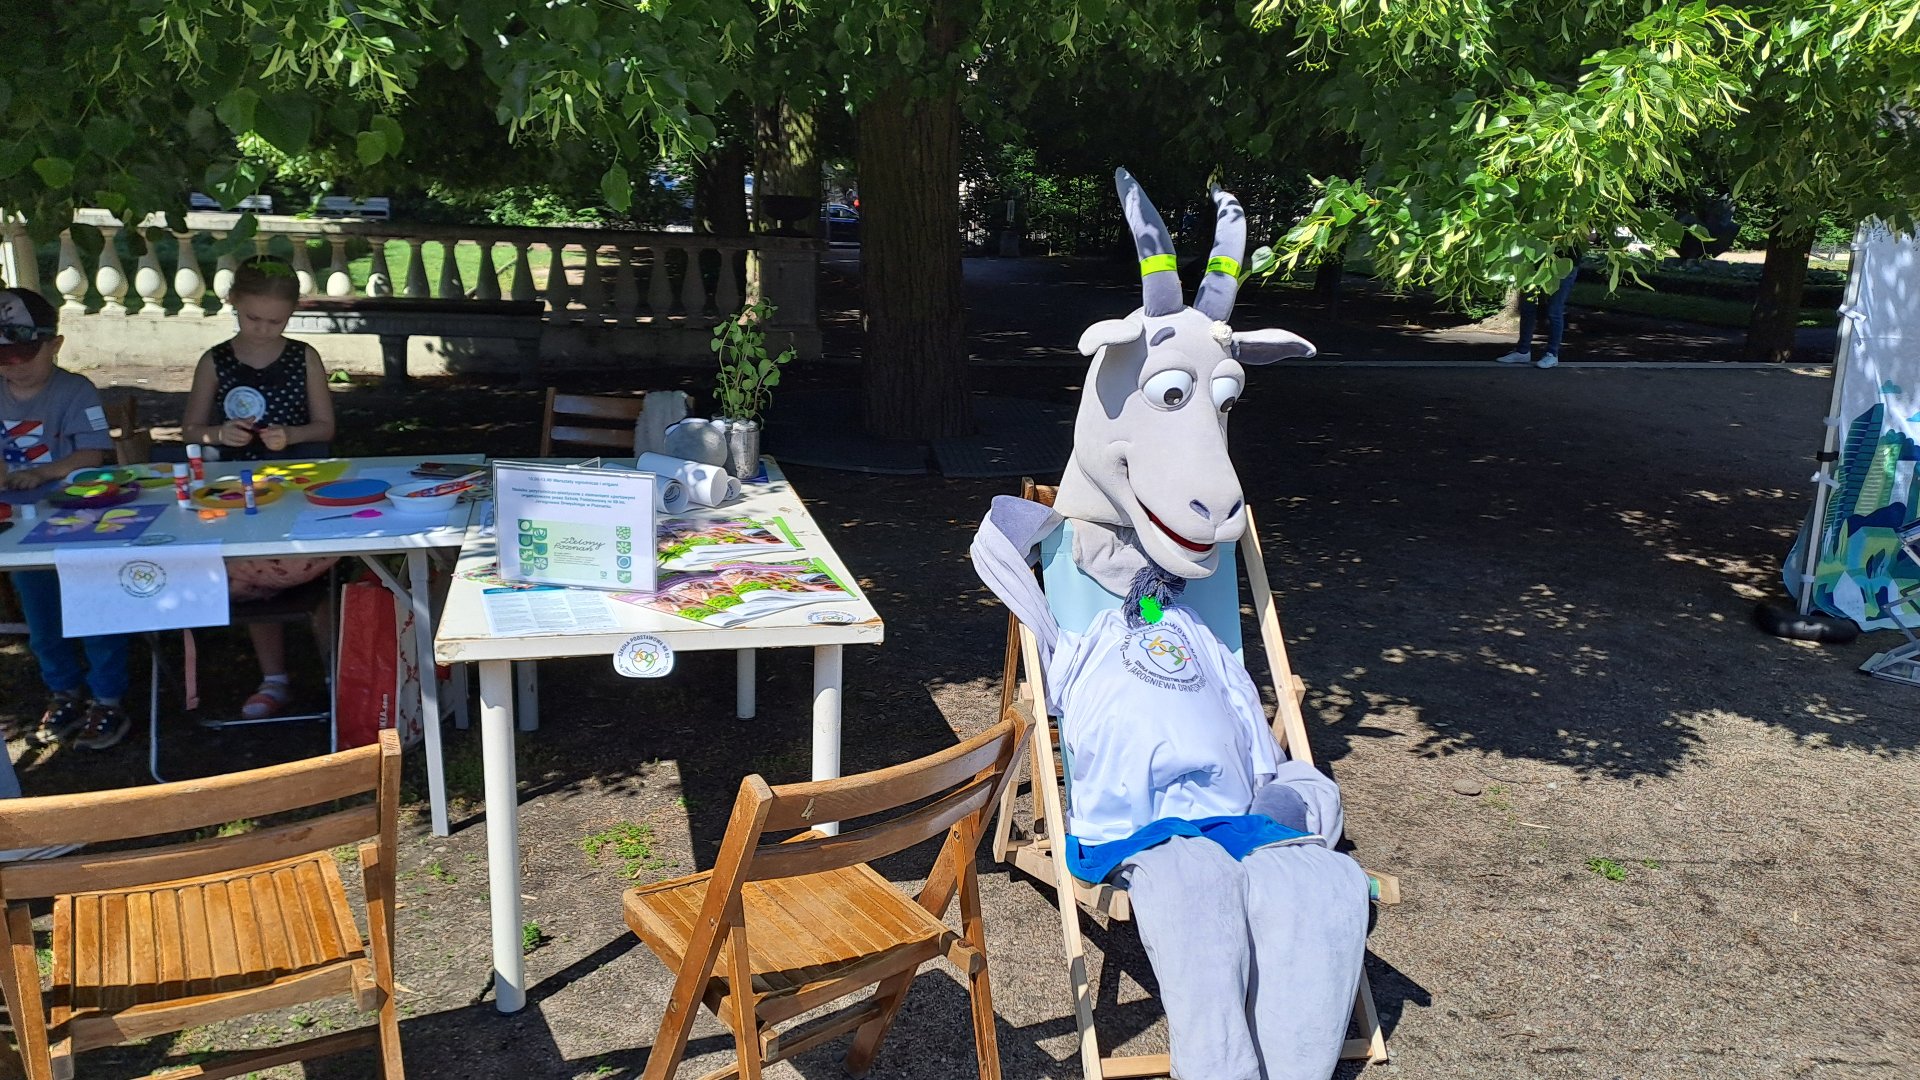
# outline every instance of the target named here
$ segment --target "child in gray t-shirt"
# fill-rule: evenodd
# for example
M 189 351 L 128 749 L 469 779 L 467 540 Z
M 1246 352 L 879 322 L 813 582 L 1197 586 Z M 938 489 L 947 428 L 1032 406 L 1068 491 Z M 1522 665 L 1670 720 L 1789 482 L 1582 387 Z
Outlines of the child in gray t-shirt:
M 56 367 L 62 340 L 57 333 L 57 312 L 43 297 L 27 289 L 0 290 L 0 492 L 10 502 L 31 501 L 74 470 L 104 465 L 113 444 L 97 390 L 85 377 Z M 88 659 L 84 669 L 63 631 L 58 576 L 53 570 L 17 571 L 10 575 L 29 628 L 29 642 L 51 699 L 33 734 L 40 742 L 70 741 L 83 748 L 104 749 L 120 742 L 131 725 L 121 706 L 129 684 L 127 635 L 104 635 L 78 639 Z M 9 766 L 0 778 L 0 797 L 20 794 Z

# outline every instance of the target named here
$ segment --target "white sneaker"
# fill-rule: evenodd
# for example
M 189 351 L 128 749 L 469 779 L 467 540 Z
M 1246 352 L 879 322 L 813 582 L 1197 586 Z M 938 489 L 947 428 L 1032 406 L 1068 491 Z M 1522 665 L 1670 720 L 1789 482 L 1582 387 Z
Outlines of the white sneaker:
M 1547 369 L 1555 367 L 1559 362 L 1557 354 L 1551 353 L 1543 355 L 1536 363 L 1536 367 L 1540 369 Z
M 1503 364 L 1524 364 L 1533 363 L 1530 351 L 1517 350 L 1497 358 L 1496 362 Z

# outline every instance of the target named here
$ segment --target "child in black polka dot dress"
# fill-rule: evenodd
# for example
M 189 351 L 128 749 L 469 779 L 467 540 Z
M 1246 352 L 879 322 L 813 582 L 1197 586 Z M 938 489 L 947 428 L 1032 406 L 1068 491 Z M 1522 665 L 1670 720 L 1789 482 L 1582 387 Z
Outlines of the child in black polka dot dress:
M 314 347 L 283 335 L 299 297 L 298 282 L 291 268 L 276 260 L 255 258 L 238 268 L 228 298 L 236 313 L 238 334 L 200 357 L 185 411 L 182 437 L 189 443 L 218 447 L 222 461 L 324 457 L 336 427 L 325 370 Z M 245 601 L 259 600 L 321 576 L 334 559 L 229 559 L 230 598 Z M 264 679 L 257 692 L 248 699 L 242 713 L 249 719 L 263 719 L 280 713 L 290 699 L 283 626 L 258 623 L 249 627 Z

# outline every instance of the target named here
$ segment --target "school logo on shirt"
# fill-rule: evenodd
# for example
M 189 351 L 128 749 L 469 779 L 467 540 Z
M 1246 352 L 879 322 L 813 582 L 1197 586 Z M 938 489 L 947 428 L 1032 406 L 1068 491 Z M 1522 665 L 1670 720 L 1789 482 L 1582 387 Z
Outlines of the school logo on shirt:
M 39 420 L 12 420 L 0 419 L 0 427 L 5 433 L 4 446 L 0 448 L 6 462 L 11 467 L 27 465 L 48 460 L 51 453 L 44 422 Z
M 1121 655 L 1123 667 L 1136 678 L 1163 689 L 1197 691 L 1205 686 L 1205 680 L 1193 648 L 1181 632 L 1170 623 L 1164 621 L 1134 630 L 1128 636 Z

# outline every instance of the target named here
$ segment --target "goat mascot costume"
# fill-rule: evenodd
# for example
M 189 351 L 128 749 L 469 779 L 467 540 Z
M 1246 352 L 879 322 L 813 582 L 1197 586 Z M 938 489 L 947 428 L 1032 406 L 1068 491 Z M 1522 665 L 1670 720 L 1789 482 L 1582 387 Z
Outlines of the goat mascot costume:
M 1144 306 L 1125 318 L 1097 323 L 1083 334 L 1078 347 L 1093 358 L 1077 416 L 1073 450 L 1053 509 L 1018 498 L 996 497 L 971 550 L 980 577 L 1036 635 L 1070 770 L 1067 856 L 1077 878 L 1126 887 L 1169 1016 L 1172 1072 L 1180 1080 L 1326 1080 L 1337 1063 L 1360 976 L 1367 922 L 1368 884 L 1356 862 L 1333 850 L 1343 827 L 1338 789 L 1312 766 L 1286 760 L 1270 730 L 1255 685 L 1237 659 L 1179 597 L 1187 581 L 1211 576 L 1220 566 L 1218 545 L 1238 540 L 1245 527 L 1241 490 L 1227 452 L 1226 417 L 1245 383 L 1243 366 L 1314 354 L 1312 345 L 1285 330 L 1234 332 L 1228 325 L 1245 244 L 1244 212 L 1233 196 L 1216 189 L 1217 240 L 1192 306 L 1184 304 L 1170 238 L 1160 216 L 1133 178 L 1121 169 L 1115 179 L 1141 262 Z M 1083 634 L 1059 627 L 1029 568 L 1037 545 L 1064 520 L 1072 527 L 1072 562 L 1123 604 L 1098 614 Z

